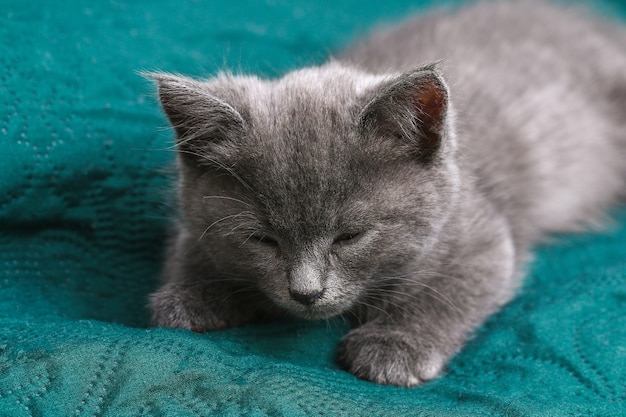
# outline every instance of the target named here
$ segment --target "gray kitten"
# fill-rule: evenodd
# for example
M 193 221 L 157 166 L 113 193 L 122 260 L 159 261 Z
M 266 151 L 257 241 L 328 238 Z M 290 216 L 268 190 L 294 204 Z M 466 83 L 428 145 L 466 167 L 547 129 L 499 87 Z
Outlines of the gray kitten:
M 626 36 L 622 29 L 573 11 L 542 3 L 496 3 L 475 4 L 458 12 L 426 15 L 377 33 L 325 65 L 292 72 L 277 80 L 222 74 L 206 82 L 167 74 L 154 74 L 162 106 L 177 133 L 180 219 L 166 262 L 163 286 L 150 297 L 154 324 L 203 332 L 291 314 L 308 319 L 321 319 L 346 313 L 359 324 L 342 339 L 337 356 L 341 364 L 356 376 L 382 384 L 410 386 L 435 378 L 476 327 L 513 297 L 531 247 L 549 232 L 578 230 L 603 219 L 603 211 L 626 187 Z M 444 59 L 445 65 L 420 63 Z

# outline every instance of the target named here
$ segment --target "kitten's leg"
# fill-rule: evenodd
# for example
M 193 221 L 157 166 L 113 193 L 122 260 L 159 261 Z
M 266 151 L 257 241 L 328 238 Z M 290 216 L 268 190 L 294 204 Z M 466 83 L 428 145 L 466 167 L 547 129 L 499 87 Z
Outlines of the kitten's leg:
M 273 318 L 274 316 L 270 309 L 262 306 L 269 303 L 260 292 L 244 288 L 227 285 L 208 278 L 194 277 L 182 278 L 178 276 L 172 281 L 166 283 L 150 296 L 150 307 L 152 311 L 152 324 L 158 327 L 171 327 L 188 329 L 198 333 L 214 330 L 240 326 Z
M 230 327 L 234 327 L 270 318 L 270 312 L 265 306 L 270 304 L 263 295 L 250 285 L 246 285 L 236 278 L 218 277 L 211 273 L 211 268 L 206 263 L 206 256 L 195 252 L 199 250 L 193 247 L 187 248 L 185 237 L 180 235 L 170 248 L 164 271 L 165 284 L 150 296 L 150 304 L 153 326 L 182 328 L 198 332 L 203 332 Z
M 204 293 L 209 291 L 192 284 L 169 282 L 164 285 L 150 297 L 150 305 L 152 312 L 152 324 L 158 327 L 171 327 L 188 329 L 198 333 L 229 327 L 229 323 L 222 316 L 212 304 L 210 299 Z
M 447 259 L 440 262 L 437 270 L 429 268 L 422 273 L 416 273 L 411 281 L 401 280 L 395 287 L 378 290 L 378 303 L 368 299 L 367 304 L 374 307 L 366 308 L 361 317 L 366 323 L 351 331 L 342 341 L 338 353 L 338 359 L 345 368 L 357 376 L 377 383 L 404 386 L 414 386 L 438 376 L 446 363 L 462 346 L 472 331 L 511 297 L 515 287 L 515 256 L 511 239 L 506 229 L 501 228 L 499 233 L 492 227 L 480 237 L 480 226 L 473 232 L 473 242 L 465 242 L 450 246 Z

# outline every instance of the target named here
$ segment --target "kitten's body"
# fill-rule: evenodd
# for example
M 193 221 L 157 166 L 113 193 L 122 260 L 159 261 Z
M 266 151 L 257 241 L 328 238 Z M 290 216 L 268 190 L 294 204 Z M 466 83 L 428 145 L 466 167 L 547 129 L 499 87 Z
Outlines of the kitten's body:
M 561 8 L 547 7 L 533 2 L 509 3 L 482 3 L 457 15 L 420 18 L 402 27 L 376 34 L 373 38 L 347 52 L 346 58 L 371 71 L 387 71 L 394 68 L 407 68 L 419 59 L 427 62 L 445 58 L 445 75 L 452 91 L 452 99 L 459 115 L 458 138 L 461 153 L 487 196 L 505 210 L 512 228 L 526 241 L 532 241 L 550 231 L 576 230 L 602 216 L 602 210 L 623 188 L 626 165 L 624 161 L 626 115 L 624 107 L 626 79 L 626 38 L 623 32 L 613 32 L 602 23 L 579 18 Z
M 312 319 L 348 312 L 357 316 L 360 324 L 343 339 L 338 356 L 344 366 L 358 376 L 381 383 L 413 385 L 437 376 L 448 358 L 460 348 L 470 332 L 513 295 L 529 247 L 548 232 L 574 230 L 601 219 L 603 210 L 626 189 L 626 39 L 623 31 L 560 9 L 535 3 L 475 5 L 454 15 L 429 16 L 383 31 L 324 66 L 299 70 L 272 82 L 250 77 L 221 76 L 205 83 L 167 75 L 157 75 L 161 101 L 179 136 L 181 223 L 166 266 L 164 286 L 152 296 L 155 324 L 205 331 L 287 313 Z M 433 65 L 407 71 L 420 63 L 445 59 L 443 74 Z

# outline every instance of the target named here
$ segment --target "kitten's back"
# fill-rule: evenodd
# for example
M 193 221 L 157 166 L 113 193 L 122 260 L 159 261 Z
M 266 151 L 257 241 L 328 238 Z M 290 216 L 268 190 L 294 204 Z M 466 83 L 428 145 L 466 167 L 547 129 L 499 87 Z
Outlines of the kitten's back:
M 534 241 L 545 232 L 573 230 L 601 220 L 603 211 L 626 186 L 626 30 L 580 11 L 534 1 L 522 2 L 483 2 L 451 14 L 437 13 L 413 19 L 398 27 L 378 32 L 364 42 L 345 52 L 339 58 L 375 72 L 396 71 L 425 62 L 443 60 L 443 67 L 452 92 L 452 99 L 458 114 L 460 152 L 464 157 L 466 169 L 476 175 L 479 187 L 506 213 L 519 241 Z

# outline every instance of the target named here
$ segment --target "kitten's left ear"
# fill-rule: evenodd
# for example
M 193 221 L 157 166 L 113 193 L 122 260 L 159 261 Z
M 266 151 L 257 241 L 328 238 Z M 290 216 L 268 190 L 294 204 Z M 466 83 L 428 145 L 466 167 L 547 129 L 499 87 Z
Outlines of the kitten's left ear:
M 367 134 L 373 134 L 379 137 L 392 137 L 399 138 L 411 145 L 413 152 L 423 161 L 432 160 L 442 145 L 445 135 L 446 121 L 449 104 L 448 88 L 436 65 L 430 65 L 403 74 L 379 87 L 374 96 L 360 113 L 358 123 L 362 131 Z
M 156 82 L 158 87 L 159 100 L 168 119 L 176 132 L 178 149 L 185 155 L 189 156 L 198 155 L 206 152 L 207 146 L 215 145 L 240 136 L 244 134 L 246 124 L 240 112 L 226 102 L 210 93 L 205 83 L 185 77 L 162 73 L 147 73 L 143 75 Z

